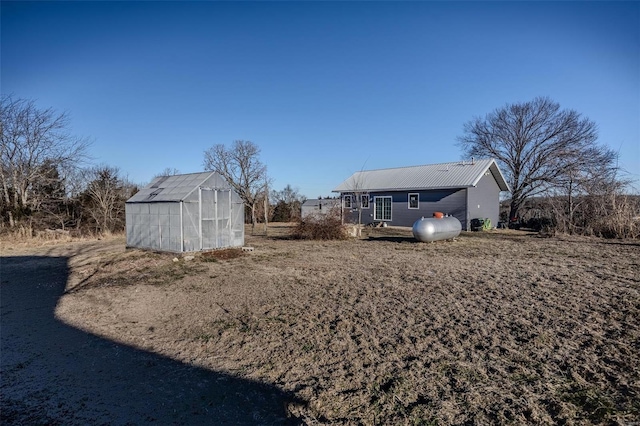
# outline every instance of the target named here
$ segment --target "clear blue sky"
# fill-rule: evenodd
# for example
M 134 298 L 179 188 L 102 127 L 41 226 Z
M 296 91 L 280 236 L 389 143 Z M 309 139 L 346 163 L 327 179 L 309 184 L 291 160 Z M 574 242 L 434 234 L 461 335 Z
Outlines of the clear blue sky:
M 203 151 L 217 143 L 229 144 L 238 138 L 258 143 L 276 190 L 290 183 L 308 197 L 324 196 L 355 171 L 461 160 L 461 150 L 455 143 L 465 122 L 509 103 L 533 100 L 535 96 L 548 96 L 567 109 L 574 109 L 599 124 L 600 142 L 620 152 L 621 165 L 640 183 L 640 2 L 221 2 L 1 2 L 1 93 L 37 100 L 37 105 L 70 113 L 73 133 L 94 139 L 91 151 L 94 162 L 117 166 L 134 182 L 145 183 L 168 166 L 184 173 L 202 171 Z

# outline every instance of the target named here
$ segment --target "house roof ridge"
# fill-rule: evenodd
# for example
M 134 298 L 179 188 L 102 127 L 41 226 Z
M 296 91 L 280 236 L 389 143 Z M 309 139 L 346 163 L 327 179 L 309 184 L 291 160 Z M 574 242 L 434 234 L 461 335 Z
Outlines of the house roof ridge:
M 476 159 L 468 160 L 463 160 L 447 162 L 439 163 L 427 164 L 413 165 L 393 167 L 390 167 L 375 169 L 360 170 L 355 172 L 356 173 L 382 171 L 413 168 L 428 167 L 444 166 L 449 165 L 478 165 L 477 162 L 494 161 L 496 160 L 490 156 L 485 158 Z

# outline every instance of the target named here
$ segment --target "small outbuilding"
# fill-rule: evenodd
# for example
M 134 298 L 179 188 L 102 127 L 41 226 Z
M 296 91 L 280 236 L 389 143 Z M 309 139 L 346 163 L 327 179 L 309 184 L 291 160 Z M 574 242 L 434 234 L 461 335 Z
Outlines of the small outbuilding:
M 345 222 L 357 223 L 359 217 L 362 224 L 373 224 L 384 223 L 397 226 L 412 226 L 414 222 L 422 217 L 431 217 L 434 213 L 439 212 L 455 217 L 461 222 L 463 230 L 469 230 L 473 218 L 489 219 L 493 228 L 498 224 L 499 214 L 500 192 L 510 190 L 494 159 L 476 160 L 375 170 L 356 172 L 332 191 L 340 193 L 342 201 L 342 212 Z
M 230 247 L 240 247 L 244 245 L 244 203 L 222 176 L 214 172 L 198 173 L 156 177 L 152 182 L 126 201 L 126 242 L 128 247 L 132 247 L 174 252 L 187 252 Z
M 301 218 L 304 219 L 310 216 L 316 216 L 316 217 L 325 215 L 331 212 L 336 212 L 336 214 L 340 214 L 341 202 L 340 198 L 329 198 L 325 199 L 320 198 L 316 199 L 309 199 L 305 200 L 301 207 Z

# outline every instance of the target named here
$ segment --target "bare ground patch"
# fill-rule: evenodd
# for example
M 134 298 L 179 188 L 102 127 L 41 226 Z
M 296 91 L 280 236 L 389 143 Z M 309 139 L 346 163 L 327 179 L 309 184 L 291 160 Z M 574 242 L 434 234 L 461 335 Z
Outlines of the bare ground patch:
M 343 241 L 312 241 L 283 239 L 289 228 L 272 228 L 269 237 L 247 236 L 247 243 L 256 249 L 240 257 L 199 254 L 191 261 L 173 261 L 174 256 L 123 249 L 120 243 L 101 242 L 56 249 L 71 254 L 71 278 L 56 311 L 58 317 L 79 329 L 201 367 L 271 384 L 307 402 L 290 406 L 289 411 L 310 424 L 325 422 L 349 424 L 626 424 L 640 420 L 640 244 L 636 241 L 607 241 L 585 238 L 541 238 L 521 232 L 468 233 L 453 241 L 417 244 L 407 229 L 375 229 L 362 239 Z

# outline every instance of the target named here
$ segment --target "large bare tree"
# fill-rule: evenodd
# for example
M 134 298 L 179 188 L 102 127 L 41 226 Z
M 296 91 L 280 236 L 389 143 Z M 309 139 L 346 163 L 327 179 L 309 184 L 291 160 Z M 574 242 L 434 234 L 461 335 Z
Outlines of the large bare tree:
M 572 110 L 562 110 L 559 104 L 545 97 L 539 97 L 529 102 L 508 104 L 482 117 L 475 118 L 464 125 L 464 135 L 458 139 L 460 144 L 468 156 L 496 158 L 502 167 L 511 189 L 510 220 L 517 219 L 519 210 L 526 198 L 540 194 L 553 186 L 560 184 L 567 176 L 580 170 L 588 170 L 598 164 L 607 155 L 593 155 L 602 152 L 603 148 L 597 145 L 597 127 L 595 123 Z
M 2 203 L 7 212 L 10 226 L 15 225 L 15 216 L 42 203 L 34 189 L 52 184 L 50 180 L 52 176 L 61 179 L 72 170 L 80 165 L 87 157 L 88 139 L 73 136 L 69 130 L 69 116 L 65 113 L 59 113 L 50 108 L 40 110 L 32 100 L 19 99 L 3 94 L 0 98 L 0 179 L 2 186 Z M 51 172 L 52 168 L 57 169 L 57 174 Z
M 208 170 L 212 170 L 220 174 L 238 194 L 251 212 L 252 220 L 252 231 L 256 227 L 256 206 L 268 187 L 267 167 L 259 160 L 260 150 L 256 144 L 250 141 L 237 140 L 228 148 L 223 144 L 217 144 L 204 152 L 204 167 Z

